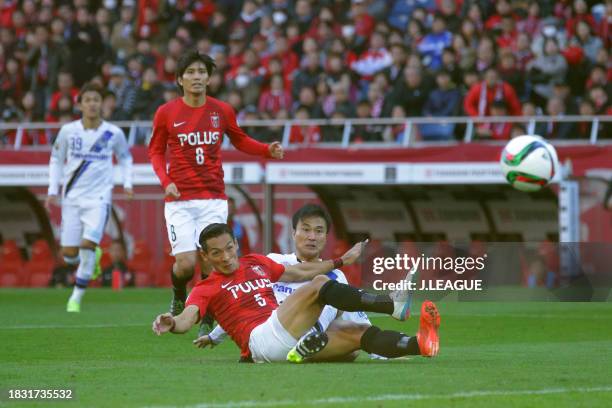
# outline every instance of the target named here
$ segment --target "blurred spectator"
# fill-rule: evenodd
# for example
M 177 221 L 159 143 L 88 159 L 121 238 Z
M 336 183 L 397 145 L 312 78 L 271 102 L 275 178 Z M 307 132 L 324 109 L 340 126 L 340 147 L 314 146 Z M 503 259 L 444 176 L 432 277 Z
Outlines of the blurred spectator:
M 123 119 L 127 119 L 131 117 L 136 101 L 136 93 L 137 91 L 132 82 L 127 77 L 127 73 L 124 67 L 118 65 L 111 68 L 110 76 L 110 81 L 107 88 L 116 95 L 117 101 L 117 106 L 120 112 L 119 116 Z
M 494 66 L 495 58 L 495 47 L 494 43 L 492 39 L 488 37 L 483 37 L 480 41 L 477 49 L 475 67 L 477 72 L 481 73 Z
M 107 121 L 117 121 L 121 120 L 121 113 L 117 106 L 117 100 L 115 95 L 112 91 L 108 91 L 105 95 L 103 99 L 102 106 L 102 118 Z
M 265 117 L 270 118 L 274 117 L 281 109 L 287 110 L 291 109 L 292 101 L 291 93 L 284 89 L 284 82 L 281 75 L 275 74 L 277 75 L 272 76 L 270 82 L 270 89 L 262 93 L 259 98 L 258 107 L 259 112 Z
M 532 96 L 539 105 L 543 106 L 546 100 L 552 96 L 552 86 L 555 81 L 564 81 L 567 70 L 567 63 L 565 59 L 561 54 L 557 43 L 554 39 L 550 38 L 544 42 L 544 54 L 538 57 L 527 65 L 529 72 L 529 79 L 533 86 L 534 93 Z
M 495 2 L 495 13 L 487 19 L 485 23 L 484 28 L 488 30 L 501 30 L 502 22 L 505 16 L 506 17 L 516 18 L 512 11 L 512 6 L 508 0 L 499 0 Z
M 316 87 L 320 77 L 323 72 L 320 62 L 320 58 L 318 52 L 314 51 L 306 54 L 304 59 L 304 63 L 303 67 L 295 72 L 292 88 L 292 96 L 296 98 L 298 97 L 301 89 L 305 87 Z
M 351 141 L 355 143 L 372 142 L 379 142 L 383 141 L 382 135 L 384 128 L 379 125 L 365 124 L 353 125 Z M 372 117 L 372 107 L 370 103 L 367 99 L 365 99 L 358 102 L 356 112 L 356 117 L 359 119 L 367 119 Z
M 322 105 L 324 114 L 329 117 L 332 117 L 335 112 L 341 112 L 344 117 L 354 117 L 355 112 L 354 111 L 353 105 L 349 98 L 349 91 L 347 85 L 339 81 L 331 85 L 331 94 L 324 100 Z
M 49 110 L 54 110 L 58 109 L 58 105 L 59 99 L 63 97 L 67 97 L 74 103 L 76 101 L 79 91 L 74 85 L 73 77 L 71 73 L 67 71 L 59 71 L 57 78 L 57 91 L 52 94 L 51 99 L 49 106 Z
M 290 132 L 290 143 L 311 144 L 317 143 L 321 141 L 321 131 L 319 125 L 292 125 Z M 305 120 L 310 119 L 310 111 L 308 107 L 304 106 L 299 106 L 295 112 L 295 118 L 299 120 Z
M 320 118 L 324 117 L 324 115 L 321 107 L 318 103 L 315 89 L 311 87 L 305 87 L 301 88 L 298 96 L 298 100 L 294 103 L 295 107 L 296 115 L 298 108 L 304 108 L 308 109 L 309 113 L 309 118 Z
M 583 51 L 590 63 L 595 63 L 599 51 L 603 45 L 602 40 L 598 37 L 592 35 L 592 28 L 586 21 L 582 20 L 576 23 L 576 33 L 570 40 L 569 44 L 571 45 L 580 47 Z
M 114 23 L 111 33 L 110 40 L 110 44 L 116 52 L 119 60 L 124 61 L 128 56 L 135 52 L 136 48 L 135 33 L 135 11 L 133 6 L 124 2 L 123 6 L 121 7 L 119 20 Z
M 112 287 L 113 273 L 115 272 L 119 272 L 122 279 L 122 287 L 134 287 L 135 283 L 135 275 L 128 269 L 127 262 L 127 258 L 123 243 L 118 240 L 114 240 L 109 247 L 109 253 L 111 261 L 110 265 L 102 270 L 101 278 L 102 286 L 105 287 Z
M 97 70 L 98 64 L 101 62 L 99 58 L 103 51 L 102 39 L 99 31 L 96 26 L 91 23 L 91 13 L 84 7 L 76 10 L 76 21 L 70 26 L 67 44 L 70 50 L 71 56 L 70 69 L 74 79 L 76 86 L 80 88 L 86 81 L 90 80 Z
M 520 100 L 524 100 L 527 99 L 526 91 L 524 81 L 525 83 L 524 75 L 517 65 L 515 57 L 509 49 L 500 51 L 501 56 L 498 70 L 499 74 L 516 92 Z
M 593 30 L 597 29 L 597 25 L 592 15 L 588 13 L 588 8 L 587 4 L 585 0 L 574 0 L 572 6 L 572 17 L 566 21 L 565 26 L 568 36 L 572 36 L 576 33 L 578 22 L 585 22 Z
M 385 46 L 385 38 L 383 34 L 379 32 L 373 32 L 370 38 L 369 45 L 366 51 L 359 55 L 357 59 L 351 63 L 350 68 L 362 77 L 362 79 L 370 80 L 374 74 L 392 65 L 393 61 L 390 53 Z
M 576 137 L 583 139 L 590 139 L 591 135 L 592 127 L 592 121 L 586 121 L 584 122 L 578 122 L 576 126 Z M 579 107 L 579 112 L 578 112 L 580 116 L 588 116 L 595 115 L 595 109 L 593 103 L 589 99 L 585 99 L 580 102 Z
M 402 72 L 406 62 L 407 57 L 405 47 L 401 44 L 394 44 L 390 46 L 391 64 L 387 67 L 381 71 L 390 79 L 391 83 L 396 83 L 402 76 Z
M 436 75 L 437 88 L 430 93 L 423 107 L 423 115 L 429 117 L 456 116 L 461 106 L 461 94 L 452 81 L 450 74 L 446 71 L 439 71 Z M 421 137 L 425 140 L 452 140 L 455 124 L 424 124 L 419 126 Z
M 42 117 L 47 106 L 47 102 L 51 96 L 50 92 L 52 88 L 56 86 L 60 69 L 68 63 L 68 51 L 65 47 L 55 43 L 51 40 L 48 27 L 44 25 L 37 25 L 34 31 L 34 41 L 27 55 L 27 64 L 29 71 L 29 77 L 30 89 L 35 93 L 36 103 L 38 110 L 35 115 Z
M 497 70 L 493 68 L 489 68 L 485 73 L 483 81 L 472 86 L 469 90 L 464 100 L 464 111 L 470 116 L 491 116 L 490 108 L 492 103 L 496 101 L 505 101 L 509 115 L 520 115 L 521 109 L 520 102 L 514 89 L 506 82 L 500 79 Z
M 429 94 L 429 89 L 424 83 L 421 69 L 415 67 L 407 66 L 404 70 L 403 75 L 403 79 L 385 98 L 385 106 L 383 110 L 385 116 L 388 116 L 393 106 L 397 105 L 401 105 L 408 116 L 420 116 L 422 112 L 422 108 Z
M 519 32 L 517 38 L 514 50 L 514 54 L 517 62 L 517 68 L 521 70 L 521 71 L 525 71 L 528 64 L 534 57 L 534 55 L 531 50 L 531 42 L 530 37 L 527 33 Z
M 156 72 L 153 66 L 149 66 L 144 71 L 142 81 L 140 85 L 137 89 L 134 97 L 135 101 L 133 107 L 133 118 L 137 120 L 146 120 L 152 117 L 159 106 L 163 104 L 163 86 L 158 82 Z
M 436 14 L 433 20 L 431 33 L 424 36 L 423 40 L 419 43 L 417 48 L 423 57 L 426 65 L 430 69 L 435 70 L 439 68 L 441 64 L 442 51 L 452 43 L 452 34 L 446 30 L 446 22 L 444 18 L 441 14 Z
M 488 123 L 480 124 L 476 127 L 475 132 L 476 139 L 489 140 L 510 140 L 512 128 L 512 123 L 508 122 L 486 122 Z M 503 100 L 497 100 L 492 103 L 490 109 L 490 116 L 495 117 L 508 116 L 508 110 L 506 104 Z
M 402 143 L 405 135 L 406 128 L 406 124 L 397 124 L 393 125 L 387 126 L 383 132 L 383 140 L 386 142 L 393 142 Z M 406 117 L 405 111 L 402 106 L 396 104 L 392 109 L 391 117 L 395 119 L 401 119 Z
M 526 35 L 532 37 L 540 31 L 541 27 L 540 10 L 540 6 L 538 2 L 534 1 L 529 4 L 527 17 L 518 22 L 517 23 L 517 31 Z
M 574 123 L 568 122 L 557 122 L 553 120 L 545 123 L 538 123 L 536 126 L 536 134 L 540 135 L 548 139 L 568 139 L 574 137 Z M 547 102 L 545 114 L 554 117 L 563 117 L 566 113 L 566 107 L 564 101 L 558 97 L 551 97 Z

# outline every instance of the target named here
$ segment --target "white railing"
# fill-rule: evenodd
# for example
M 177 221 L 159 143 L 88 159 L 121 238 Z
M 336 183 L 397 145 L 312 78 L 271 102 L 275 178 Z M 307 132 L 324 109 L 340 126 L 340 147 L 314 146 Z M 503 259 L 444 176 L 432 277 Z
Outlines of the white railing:
M 419 125 L 450 125 L 465 124 L 462 141 L 468 143 L 473 141 L 475 125 L 489 123 L 518 123 L 524 126 L 527 134 L 535 134 L 537 123 L 589 123 L 591 127 L 588 139 L 552 139 L 553 144 L 584 144 L 611 143 L 600 139 L 600 132 L 609 132 L 610 126 L 602 127 L 607 123 L 612 122 L 612 115 L 594 116 L 570 115 L 572 116 L 539 116 L 475 117 L 430 117 L 347 119 L 273 120 L 244 120 L 239 124 L 243 127 L 252 127 L 275 128 L 284 146 L 291 146 L 290 139 L 292 126 L 306 126 L 337 127 L 340 137 L 335 141 L 324 140 L 316 145 L 345 148 L 349 146 L 356 147 L 392 147 L 403 146 L 452 144 L 457 143 L 456 139 L 432 142 L 417 141 L 415 135 L 416 130 Z M 402 139 L 398 142 L 370 142 L 357 144 L 352 141 L 352 128 L 363 125 L 376 126 L 383 126 L 404 125 Z M 18 150 L 22 148 L 24 131 L 31 130 L 41 130 L 45 132 L 49 141 L 53 138 L 62 123 L 30 122 L 26 123 L 0 123 L 0 139 L 7 131 L 16 131 L 14 144 L 2 146 L 0 141 L 0 148 Z M 126 135 L 130 145 L 149 143 L 152 126 L 152 121 L 120 121 L 112 123 L 126 130 Z M 29 145 L 26 149 L 39 150 L 47 150 L 51 147 L 47 145 Z M 229 141 L 225 139 L 224 148 L 229 148 Z M 612 134 L 607 134 L 603 136 L 612 138 Z M 256 133 L 250 136 L 257 138 Z

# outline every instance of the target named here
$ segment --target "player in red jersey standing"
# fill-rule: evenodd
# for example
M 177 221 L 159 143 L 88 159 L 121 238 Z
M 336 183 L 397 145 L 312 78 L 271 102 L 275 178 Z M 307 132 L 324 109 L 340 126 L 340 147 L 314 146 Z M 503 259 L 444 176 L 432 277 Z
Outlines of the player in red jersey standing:
M 410 299 L 395 300 L 386 294 L 372 294 L 330 279 L 323 274 L 335 268 L 354 263 L 361 254 L 361 243 L 357 244 L 338 259 L 318 262 L 307 262 L 286 266 L 277 263 L 262 255 L 251 254 L 238 259 L 236 241 L 228 224 L 211 224 L 202 231 L 199 242 L 202 248 L 202 254 L 216 269 L 207 279 L 199 282 L 190 294 L 183 312 L 176 317 L 168 313 L 157 316 L 153 323 L 153 331 L 159 335 L 167 332 L 185 333 L 209 311 L 240 348 L 243 356 L 250 356 L 256 362 L 284 361 L 301 336 L 315 324 L 325 305 L 331 305 L 339 310 L 350 311 L 363 310 L 388 314 L 399 320 L 405 320 L 409 313 Z M 381 329 L 375 326 L 354 324 L 328 333 L 325 350 L 327 358 L 344 355 L 359 349 L 387 357 L 397 357 L 405 355 L 421 355 L 431 357 L 437 355 L 439 347 L 438 331 L 440 320 L 436 305 L 427 300 L 422 306 L 419 330 L 416 336 L 408 336 L 399 332 Z M 295 291 L 279 306 L 274 295 L 272 282 L 311 281 Z
M 182 312 L 186 298 L 186 284 L 193 276 L 197 259 L 196 244 L 200 231 L 211 223 L 226 223 L 228 207 L 224 184 L 221 154 L 221 145 L 224 133 L 228 135 L 232 144 L 239 150 L 252 155 L 278 159 L 283 158 L 283 149 L 279 142 L 268 144 L 261 143 L 251 138 L 237 125 L 234 111 L 231 105 L 206 95 L 206 87 L 215 66 L 213 58 L 195 51 L 189 51 L 179 59 L 176 75 L 177 84 L 183 95 L 159 107 L 154 117 L 153 132 L 149 147 L 149 158 L 165 192 L 165 215 L 167 231 L 175 260 L 172 270 L 173 296 L 170 311 L 174 316 Z M 208 265 L 202 264 L 204 274 L 208 273 Z M 169 164 L 167 168 L 166 154 Z

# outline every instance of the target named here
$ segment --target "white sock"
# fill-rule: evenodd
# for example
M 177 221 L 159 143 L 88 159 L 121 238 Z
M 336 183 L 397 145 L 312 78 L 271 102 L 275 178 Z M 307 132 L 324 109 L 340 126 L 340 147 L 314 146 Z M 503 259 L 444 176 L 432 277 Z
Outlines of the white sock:
M 76 286 L 74 286 L 73 292 L 70 298 L 70 301 L 75 301 L 78 303 L 80 303 L 83 296 L 85 292 L 85 288 L 80 288 Z
M 76 274 L 76 283 L 72 295 L 70 299 L 80 303 L 86 288 L 95 268 L 95 250 L 82 248 L 79 251 L 80 262 Z

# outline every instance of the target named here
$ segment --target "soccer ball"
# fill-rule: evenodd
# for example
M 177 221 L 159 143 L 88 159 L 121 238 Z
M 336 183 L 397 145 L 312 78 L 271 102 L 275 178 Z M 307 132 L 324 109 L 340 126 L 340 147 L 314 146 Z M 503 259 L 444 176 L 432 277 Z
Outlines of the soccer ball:
M 508 182 L 515 188 L 521 191 L 530 192 L 538 191 L 552 180 L 558 169 L 558 161 L 557 154 L 553 146 L 540 136 L 530 135 L 523 135 L 510 140 L 502 151 L 500 162 L 503 172 Z

